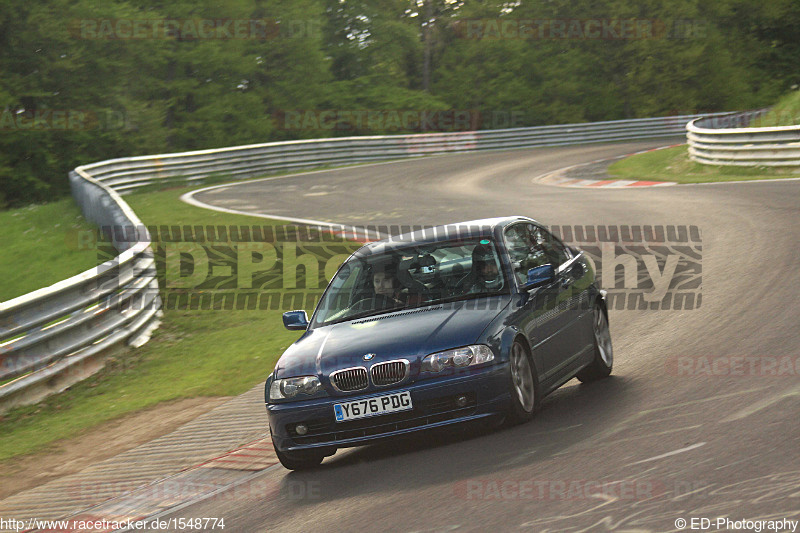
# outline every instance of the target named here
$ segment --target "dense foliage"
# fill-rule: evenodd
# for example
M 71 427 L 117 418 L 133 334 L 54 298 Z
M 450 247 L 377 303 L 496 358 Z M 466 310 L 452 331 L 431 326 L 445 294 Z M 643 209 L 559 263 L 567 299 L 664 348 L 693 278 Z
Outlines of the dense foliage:
M 486 0 L 229 0 L 224 2 L 205 0 L 3 0 L 0 15 L 0 207 L 56 198 L 67 192 L 66 172 L 79 164 L 114 157 L 196 149 L 297 138 L 418 131 L 414 122 L 392 122 L 390 110 L 470 112 L 470 128 L 521 126 L 750 108 L 768 104 L 800 80 L 800 4 L 795 0 L 705 2 L 698 0 L 546 0 L 509 2 Z M 356 110 L 378 111 L 378 121 L 342 119 Z M 336 127 L 306 110 L 334 111 Z M 448 129 L 446 113 L 421 129 Z

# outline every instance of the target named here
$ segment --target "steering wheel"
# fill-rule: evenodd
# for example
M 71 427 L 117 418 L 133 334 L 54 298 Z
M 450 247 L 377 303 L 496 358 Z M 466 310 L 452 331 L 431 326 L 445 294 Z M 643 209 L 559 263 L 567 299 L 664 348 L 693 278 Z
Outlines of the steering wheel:
M 452 296 L 460 296 L 468 292 L 477 280 L 475 273 L 470 271 L 463 277 L 452 287 L 450 291 Z
M 372 297 L 363 298 L 355 302 L 348 307 L 348 311 L 352 310 L 356 310 L 360 308 L 364 310 L 370 310 L 374 309 L 377 310 L 397 306 L 397 302 L 392 298 L 381 294 L 377 294 Z

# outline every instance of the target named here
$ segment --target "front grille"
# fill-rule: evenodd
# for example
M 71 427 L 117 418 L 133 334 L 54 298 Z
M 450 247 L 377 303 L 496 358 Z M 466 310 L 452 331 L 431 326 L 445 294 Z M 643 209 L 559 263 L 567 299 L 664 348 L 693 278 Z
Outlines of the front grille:
M 375 364 L 371 368 L 371 374 L 374 385 L 379 386 L 385 386 L 398 383 L 404 380 L 408 372 L 409 364 L 408 360 L 398 360 Z
M 330 376 L 331 382 L 335 388 L 342 392 L 347 392 L 365 389 L 368 385 L 367 372 L 364 367 L 357 367 L 333 372 Z

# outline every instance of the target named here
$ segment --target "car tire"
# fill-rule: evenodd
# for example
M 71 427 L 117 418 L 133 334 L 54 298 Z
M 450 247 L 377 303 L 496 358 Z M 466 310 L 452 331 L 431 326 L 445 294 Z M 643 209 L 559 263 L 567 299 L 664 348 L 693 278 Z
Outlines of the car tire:
M 613 350 L 607 316 L 605 311 L 599 303 L 594 306 L 592 319 L 593 321 L 592 326 L 594 338 L 594 356 L 593 361 L 575 376 L 582 382 L 587 383 L 607 377 L 611 374 L 613 365 Z
M 290 470 L 306 470 L 320 465 L 326 456 L 326 452 L 313 450 L 307 451 L 281 452 L 275 445 L 273 438 L 273 445 L 277 458 L 284 467 Z
M 511 403 L 505 421 L 507 425 L 514 425 L 526 422 L 533 418 L 534 414 L 538 411 L 540 402 L 538 376 L 533 365 L 530 353 L 526 346 L 520 340 L 515 340 L 511 348 L 509 359 L 509 390 L 511 397 Z

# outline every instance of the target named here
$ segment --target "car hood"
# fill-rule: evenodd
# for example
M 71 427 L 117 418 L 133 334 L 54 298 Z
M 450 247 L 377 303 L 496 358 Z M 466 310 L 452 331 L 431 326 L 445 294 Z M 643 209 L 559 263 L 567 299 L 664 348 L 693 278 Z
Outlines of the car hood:
M 327 375 L 333 370 L 357 366 L 369 366 L 377 362 L 401 358 L 408 359 L 412 364 L 430 353 L 475 343 L 488 325 L 511 301 L 510 295 L 503 295 L 399 311 L 316 328 L 309 331 L 285 351 L 275 368 L 275 378 L 281 378 L 308 375 Z M 374 354 L 367 364 L 364 358 L 365 354 Z

